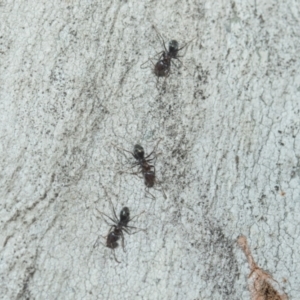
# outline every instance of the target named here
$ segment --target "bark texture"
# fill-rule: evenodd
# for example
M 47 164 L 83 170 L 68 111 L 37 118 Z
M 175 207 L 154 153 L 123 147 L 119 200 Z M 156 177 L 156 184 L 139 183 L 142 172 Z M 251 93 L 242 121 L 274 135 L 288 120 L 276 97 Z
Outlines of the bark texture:
M 290 299 L 299 299 L 300 271 L 300 134 L 300 5 L 299 1 L 120 1 L 5 1 L 0 1 L 0 150 L 1 165 L 0 188 L 0 294 L 5 299 L 251 299 L 247 284 L 249 269 L 243 253 L 236 243 L 238 236 L 246 235 L 256 263 L 276 280 Z M 123 206 L 128 206 L 132 216 L 146 211 L 129 224 L 148 231 L 125 236 L 125 253 L 120 246 L 114 253 L 121 264 L 116 263 L 112 251 L 102 245 L 109 228 L 96 209 L 112 217 L 111 199 L 118 214 Z M 156 82 L 150 57 L 163 50 L 152 26 L 156 25 L 166 42 L 175 38 L 181 45 L 195 38 L 181 53 L 182 66 L 178 61 L 167 79 Z M 138 176 L 121 172 L 136 172 L 129 167 L 134 157 L 119 148 L 132 151 L 134 144 L 140 143 L 148 155 L 159 141 L 156 161 L 157 189 L 145 190 L 143 180 Z

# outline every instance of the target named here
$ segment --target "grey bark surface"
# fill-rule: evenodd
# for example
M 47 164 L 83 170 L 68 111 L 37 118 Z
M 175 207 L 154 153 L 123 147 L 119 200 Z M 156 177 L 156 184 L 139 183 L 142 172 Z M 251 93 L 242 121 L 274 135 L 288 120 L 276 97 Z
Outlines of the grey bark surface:
M 22 1 L 0 1 L 0 156 L 1 160 L 0 195 L 0 292 L 2 299 L 250 299 L 247 283 L 249 269 L 244 254 L 235 242 L 241 233 L 247 237 L 256 263 L 271 274 L 291 299 L 299 299 L 300 285 L 300 228 L 299 224 L 300 198 L 300 103 L 300 6 L 299 1 L 142 1 Z M 115 252 L 120 264 L 116 263 L 111 250 L 103 246 L 109 227 L 95 208 L 112 216 L 110 198 L 119 214 L 122 206 L 129 206 L 132 215 L 147 211 L 132 221 L 132 225 L 148 231 L 125 236 L 125 253 L 120 246 Z M 172 75 L 156 84 L 150 60 L 146 69 L 139 67 L 163 48 L 152 26 L 156 26 L 166 40 L 177 39 L 181 45 L 196 37 L 182 52 L 183 67 L 172 66 Z M 155 166 L 160 186 L 150 191 L 156 198 L 150 199 L 140 176 L 119 173 L 128 169 L 133 158 L 115 146 L 131 151 L 134 144 L 141 143 L 148 155 L 160 139 Z M 162 187 L 168 197 L 163 198 Z

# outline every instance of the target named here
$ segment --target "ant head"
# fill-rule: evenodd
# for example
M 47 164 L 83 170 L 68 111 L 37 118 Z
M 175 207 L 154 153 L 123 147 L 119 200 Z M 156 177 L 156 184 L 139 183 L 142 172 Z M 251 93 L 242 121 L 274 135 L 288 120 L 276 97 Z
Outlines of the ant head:
M 169 52 L 172 53 L 176 53 L 178 50 L 179 46 L 177 41 L 175 40 L 171 40 L 169 43 Z
M 140 160 L 144 159 L 144 148 L 141 146 L 137 144 L 134 146 L 134 150 L 133 153 L 134 157 L 138 160 Z
M 130 217 L 130 215 L 129 208 L 127 207 L 123 207 L 120 213 L 120 221 L 123 222 L 129 221 Z

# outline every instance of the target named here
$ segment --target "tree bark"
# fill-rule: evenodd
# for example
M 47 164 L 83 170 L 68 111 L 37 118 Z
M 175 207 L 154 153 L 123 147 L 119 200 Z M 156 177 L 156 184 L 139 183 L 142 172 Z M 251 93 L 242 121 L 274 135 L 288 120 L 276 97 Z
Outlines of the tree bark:
M 0 217 L 0 294 L 6 299 L 250 299 L 247 280 L 250 270 L 243 253 L 236 242 L 240 234 L 247 237 L 256 264 L 271 275 L 290 299 L 297 299 L 300 285 L 299 217 L 300 189 L 300 138 L 299 134 L 300 92 L 300 4 L 296 1 L 161 1 L 58 1 L 16 1 L 0 1 L 0 134 L 1 138 Z M 124 232 L 125 252 L 120 242 L 114 253 L 105 246 L 105 237 L 111 229 L 98 211 L 113 217 L 111 200 L 118 216 L 123 206 L 128 206 L 132 217 L 146 211 L 128 224 L 148 231 L 129 235 Z M 157 28 L 167 47 L 170 39 L 178 40 L 180 47 L 192 41 L 179 51 L 180 61 L 175 59 L 168 77 L 157 80 L 152 69 L 164 48 L 153 26 Z M 156 188 L 145 189 L 143 178 L 137 167 L 131 167 L 135 157 L 122 149 L 132 152 L 135 144 L 140 144 L 148 156 L 160 140 L 151 162 L 156 167 Z

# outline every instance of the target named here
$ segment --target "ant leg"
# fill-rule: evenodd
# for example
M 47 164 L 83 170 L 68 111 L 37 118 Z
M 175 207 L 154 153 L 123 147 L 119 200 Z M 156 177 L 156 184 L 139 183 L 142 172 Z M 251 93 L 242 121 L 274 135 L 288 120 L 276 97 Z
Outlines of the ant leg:
M 146 159 L 152 155 L 154 153 L 155 153 L 157 148 L 159 144 L 162 139 L 163 138 L 160 138 L 157 143 L 155 147 L 151 153 L 147 156 L 144 158 Z
M 159 77 L 157 77 L 156 84 L 156 88 L 159 89 L 159 85 L 158 87 L 159 81 Z
M 93 248 L 97 248 L 95 247 L 98 246 L 99 242 L 99 237 L 100 239 L 99 235 L 95 242 L 93 246 Z
M 112 222 L 117 223 L 119 222 L 117 221 L 118 219 L 117 217 L 116 220 L 114 220 L 110 217 L 104 213 L 100 211 L 96 208 L 96 209 L 100 214 L 105 216 L 111 220 Z M 110 224 L 105 220 L 105 219 L 104 217 L 103 219 L 108 225 L 113 226 L 115 226 Z
M 126 252 L 124 244 L 124 235 L 122 231 L 121 232 L 122 246 L 124 252 Z M 123 230 L 123 229 L 122 228 L 122 230 Z
M 150 154 L 145 157 L 145 160 L 153 154 L 154 151 L 155 153 L 154 148 L 153 150 Z M 153 157 L 152 159 L 146 160 L 149 161 L 150 161 L 154 159 Z
M 127 234 L 132 235 L 137 233 L 141 231 L 145 231 L 144 232 L 148 229 L 144 229 L 132 226 L 125 226 L 131 229 L 136 229 L 138 230 L 132 233 L 128 231 L 125 230 L 125 228 L 123 228 Z
M 177 57 L 175 59 L 179 61 L 180 62 L 180 66 L 177 66 L 172 59 L 171 63 L 177 68 L 177 69 L 183 66 L 183 64 L 181 60 Z
M 131 233 L 132 232 L 128 233 L 132 235 L 138 233 L 136 232 L 145 231 L 148 229 L 139 228 L 134 226 L 126 226 L 129 227 L 132 229 L 137 229 L 138 231 Z
M 151 58 L 149 59 L 154 67 L 155 67 L 155 63 L 153 62 Z
M 100 237 L 101 236 L 102 238 L 106 238 L 108 236 L 104 236 L 101 235 L 99 236 L 98 237 L 95 242 L 93 246 L 93 248 L 96 248 L 99 244 L 100 243 L 104 246 L 106 247 L 107 246 L 103 243 L 99 241 Z
M 120 171 L 118 172 L 119 174 L 128 173 L 127 171 L 139 165 L 139 162 L 138 161 L 136 162 L 131 163 L 131 167 L 130 167 L 124 171 Z M 112 143 L 113 146 L 120 151 L 122 150 L 129 153 L 133 156 L 134 159 L 136 159 L 133 153 L 123 148 L 120 148 Z M 127 160 L 129 159 L 125 156 Z
M 115 254 L 115 250 L 113 248 L 112 250 L 114 257 L 115 261 L 118 263 L 120 263 L 120 261 L 118 261 Z
M 131 172 L 133 173 L 127 172 L 121 172 L 121 174 L 126 173 L 126 174 L 135 175 L 139 177 L 137 178 L 142 179 L 144 178 L 139 176 L 141 173 L 142 172 Z
M 177 50 L 177 52 L 183 49 L 184 48 L 190 43 L 198 37 L 196 37 L 186 43 L 180 48 Z
M 149 155 L 144 159 L 146 160 L 147 163 L 155 159 L 156 159 L 156 157 L 150 158 L 152 159 L 146 159 L 147 158 L 149 157 Z M 160 153 L 159 152 L 159 154 L 160 154 Z
M 113 205 L 112 200 L 109 198 L 113 211 L 113 213 L 116 221 L 117 220 L 118 222 L 118 218 L 116 214 L 115 209 Z M 118 223 L 117 221 L 116 223 Z
M 159 33 L 157 29 L 154 25 L 152 25 L 155 30 L 158 37 L 161 43 L 162 40 L 162 43 L 166 52 L 167 54 L 168 52 L 168 51 L 165 45 L 164 39 L 163 38 Z
M 122 231 L 124 231 L 128 234 L 130 235 L 131 233 L 130 234 L 130 229 L 126 229 L 127 228 L 129 228 L 129 226 L 126 226 L 126 228 L 125 227 L 124 225 L 122 228 Z
M 145 189 L 147 194 L 149 194 L 151 197 L 147 197 L 147 195 L 145 196 L 148 198 L 152 199 L 153 200 L 157 198 L 149 192 L 149 188 L 146 187 Z
M 128 222 L 134 220 L 132 219 L 136 218 L 146 212 L 144 211 L 140 212 L 142 213 L 136 215 L 129 220 Z M 125 226 L 128 227 L 133 227 L 131 226 Z
M 164 83 L 168 77 L 169 77 L 171 73 L 171 69 L 169 68 L 166 75 L 165 74 L 165 78 Z
M 141 70 L 142 69 L 145 69 L 147 67 L 141 67 L 144 65 L 149 62 L 150 58 L 147 60 L 147 61 L 140 65 Z
M 139 166 L 139 162 L 136 162 L 132 163 L 130 167 L 123 171 L 118 171 L 118 174 L 128 173 L 129 174 L 138 174 L 139 172 L 130 173 L 128 172 L 127 171 L 136 167 Z
M 137 164 L 134 165 L 127 169 L 123 171 L 119 171 L 119 174 L 127 173 L 128 174 L 138 174 L 141 172 L 135 172 L 131 173 L 127 172 L 128 170 L 132 169 L 137 166 L 139 165 Z
M 161 186 L 161 182 L 157 181 L 155 183 L 160 185 L 161 190 L 163 194 L 164 199 L 167 199 L 167 197 L 162 185 Z M 159 190 L 154 188 L 154 189 L 159 191 Z
M 161 190 L 159 190 L 155 188 L 152 188 L 157 191 L 161 191 L 163 194 L 164 199 L 168 199 L 167 198 L 166 194 L 160 182 L 156 181 L 155 180 L 155 184 L 160 184 L 160 186 Z M 149 188 L 147 187 L 145 187 L 146 193 L 150 195 L 150 196 L 152 196 L 147 198 L 155 199 L 157 198 L 149 192 Z M 147 197 L 147 195 L 145 196 Z
M 188 72 L 191 77 L 192 75 L 189 71 L 188 69 L 178 57 L 174 58 L 180 62 L 180 67 L 184 67 L 187 72 Z M 172 62 L 175 67 L 176 65 L 177 70 L 179 68 L 174 62 L 173 60 Z
M 127 150 L 123 148 L 121 148 L 116 145 L 112 143 L 111 143 L 115 148 L 121 151 L 121 150 L 129 153 L 135 158 L 133 153 L 132 152 Z
M 141 67 L 143 66 L 150 61 L 151 62 L 153 63 L 152 60 L 153 59 L 157 57 L 158 55 L 160 56 L 159 60 L 161 60 L 162 56 L 162 54 L 166 51 L 159 51 L 161 52 L 157 52 L 154 56 L 151 57 L 145 62 L 141 65 L 140 66 L 141 69 L 146 69 L 146 67 Z
M 163 194 L 164 199 L 168 199 L 167 198 L 166 194 L 162 186 L 160 186 L 161 188 L 161 190 Z

